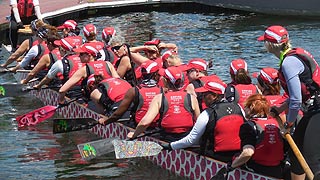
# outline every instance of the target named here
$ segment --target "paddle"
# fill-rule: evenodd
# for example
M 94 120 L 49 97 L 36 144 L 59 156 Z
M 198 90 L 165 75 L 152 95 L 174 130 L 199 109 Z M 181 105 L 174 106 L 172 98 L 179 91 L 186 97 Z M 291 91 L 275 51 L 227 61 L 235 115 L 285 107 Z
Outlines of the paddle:
M 79 144 L 77 146 L 81 156 L 84 160 L 88 161 L 96 157 L 113 152 L 114 150 L 114 149 L 111 143 L 116 138 L 106 138 L 108 139 L 103 139 L 95 141 Z
M 308 179 L 311 180 L 313 180 L 314 176 L 314 175 L 306 161 L 291 136 L 290 133 L 286 133 L 284 136 L 298 160 L 301 166 L 306 174 Z M 276 119 L 281 129 L 283 129 L 283 122 L 280 116 L 276 116 Z
M 53 132 L 54 134 L 59 133 L 65 133 L 75 131 L 77 131 L 89 129 L 100 123 L 98 121 L 92 118 L 74 118 L 68 119 L 58 118 L 53 120 Z M 119 119 L 118 122 L 124 121 L 128 121 L 130 119 L 126 118 L 128 119 Z
M 116 139 L 112 141 L 114 148 L 116 159 L 131 158 L 138 157 L 153 156 L 159 154 L 163 148 L 162 147 L 162 146 L 155 142 L 149 141 L 136 141 L 118 140 Z
M 30 86 L 24 85 L 26 84 L 14 83 L 2 83 L 4 84 L 0 84 L 0 97 L 12 97 L 24 95 L 29 93 L 29 91 L 34 90 L 38 90 Z M 49 89 L 58 88 L 60 87 L 54 86 L 47 86 L 40 89 Z
M 105 139 L 89 142 L 77 145 L 77 146 L 82 158 L 83 159 L 87 161 L 99 156 L 109 153 L 114 151 L 114 146 L 111 142 L 117 138 L 108 138 L 106 139 Z M 150 135 L 155 134 L 160 132 L 161 131 L 157 129 L 152 131 L 151 131 L 141 135 L 135 138 L 135 139 Z
M 0 72 L 1 74 L 6 73 L 29 73 L 32 71 L 30 70 L 22 70 L 20 69 L 15 71 L 17 72 L 13 72 L 6 68 L 0 68 Z
M 78 98 L 71 100 L 68 102 L 62 105 L 54 106 L 48 105 L 41 108 L 39 108 L 28 113 L 20 116 L 16 117 L 16 119 L 18 123 L 18 127 L 20 128 L 26 126 L 35 125 L 53 116 L 58 108 L 60 108 L 64 107 L 68 105 L 72 102 L 76 101 Z

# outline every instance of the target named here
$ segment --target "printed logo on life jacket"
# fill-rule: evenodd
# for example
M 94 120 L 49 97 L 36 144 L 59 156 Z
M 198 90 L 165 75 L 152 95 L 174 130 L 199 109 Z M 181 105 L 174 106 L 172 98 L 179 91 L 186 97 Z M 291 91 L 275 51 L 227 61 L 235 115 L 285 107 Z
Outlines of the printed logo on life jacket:
M 0 96 L 5 96 L 6 92 L 4 87 L 2 86 L 0 86 Z
M 98 64 L 97 64 L 92 65 L 96 68 L 102 68 L 103 66 L 104 65 L 100 63 Z
M 178 101 L 182 100 L 182 96 L 171 96 L 170 99 L 172 101 Z
M 178 106 L 174 105 L 174 112 L 173 113 L 177 114 L 181 113 L 180 106 Z
M 243 90 L 241 91 L 243 96 L 245 97 L 249 96 L 253 94 L 252 90 Z
M 265 131 L 266 136 L 267 134 L 268 142 L 271 144 L 275 144 L 276 142 L 276 134 L 278 130 L 279 129 L 275 126 L 277 125 L 272 124 L 268 124 L 267 126 L 266 124 Z

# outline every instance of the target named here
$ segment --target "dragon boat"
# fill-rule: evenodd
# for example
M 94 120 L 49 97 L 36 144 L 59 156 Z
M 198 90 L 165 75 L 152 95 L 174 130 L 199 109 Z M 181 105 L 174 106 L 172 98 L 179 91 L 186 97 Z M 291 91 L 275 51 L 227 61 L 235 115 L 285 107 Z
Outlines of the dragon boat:
M 204 180 L 210 179 L 221 169 L 225 167 L 225 163 L 216 160 L 209 157 L 203 156 L 188 150 L 183 149 L 179 150 L 174 150 L 170 151 L 162 150 L 157 156 L 144 157 L 162 168 L 169 170 L 180 176 L 186 177 L 191 179 Z M 126 139 L 127 134 L 134 129 L 117 122 L 104 126 L 98 124 L 89 130 L 89 131 L 103 138 L 113 138 Z M 101 116 L 97 113 L 76 102 L 74 102 L 65 107 L 57 109 L 56 113 L 65 118 L 93 118 L 97 120 Z M 233 180 L 272 180 L 273 178 L 254 173 L 237 168 L 233 171 L 228 173 L 228 179 Z M 46 105 L 57 105 L 58 92 L 50 89 L 44 89 L 40 91 L 29 91 L 30 95 L 34 96 L 40 100 Z M 138 139 L 141 141 L 146 141 L 161 142 L 159 139 L 146 136 Z M 13 75 L 18 82 L 22 79 L 26 77 L 27 73 L 17 73 Z M 9 54 L 10 50 L 9 46 L 2 45 L 2 51 Z

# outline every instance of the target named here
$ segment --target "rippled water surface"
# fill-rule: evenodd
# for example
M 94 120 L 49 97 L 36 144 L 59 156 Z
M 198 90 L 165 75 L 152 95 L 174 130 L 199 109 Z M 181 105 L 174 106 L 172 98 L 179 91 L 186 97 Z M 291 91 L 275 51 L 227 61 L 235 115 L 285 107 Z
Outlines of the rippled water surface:
M 262 34 L 266 27 L 273 24 L 279 24 L 284 26 L 288 29 L 293 45 L 303 47 L 312 53 L 316 59 L 320 59 L 319 45 L 320 39 L 319 21 L 303 19 L 272 16 L 271 17 L 246 13 L 232 12 L 225 13 L 220 10 L 219 12 L 205 13 L 137 12 L 109 16 L 90 18 L 79 22 L 81 26 L 87 23 L 92 23 L 96 25 L 100 33 L 105 26 L 114 26 L 126 39 L 128 44 L 135 45 L 141 45 L 145 41 L 149 39 L 150 35 L 163 41 L 178 44 L 180 57 L 186 62 L 192 58 L 200 57 L 208 60 L 212 60 L 214 65 L 210 72 L 219 75 L 224 81 L 229 82 L 228 68 L 231 60 L 237 58 L 243 58 L 247 60 L 250 72 L 255 72 L 266 66 L 277 67 L 278 60 L 272 54 L 267 54 L 261 42 L 256 41 L 257 37 Z M 176 176 L 142 159 L 116 160 L 112 153 L 94 160 L 88 163 L 81 160 L 76 145 L 85 142 L 95 140 L 100 138 L 86 131 L 53 135 L 51 128 L 51 122 L 47 121 L 35 127 L 18 131 L 14 118 L 18 115 L 28 112 L 44 105 L 34 97 L 26 96 L 0 99 L 0 179 L 120 179 L 185 179 Z M 14 82 L 13 76 L 9 74 L 0 75 L 0 82 Z M 0 56 L 0 62 L 4 61 L 6 57 Z

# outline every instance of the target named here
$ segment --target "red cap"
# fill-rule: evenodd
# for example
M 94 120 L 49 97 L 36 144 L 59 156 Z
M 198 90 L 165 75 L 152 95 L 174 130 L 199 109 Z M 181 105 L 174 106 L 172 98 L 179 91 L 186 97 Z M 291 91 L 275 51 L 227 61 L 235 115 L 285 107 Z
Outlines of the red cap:
M 73 49 L 74 48 L 75 48 L 81 45 L 82 43 L 82 38 L 79 36 L 69 36 L 71 37 L 67 37 L 59 40 L 54 41 L 54 44 L 58 46 L 60 46 L 66 50 L 68 51 L 72 51 Z
M 261 73 L 257 76 L 259 77 L 265 82 L 269 84 L 272 84 L 278 82 L 278 72 L 277 70 L 273 68 L 267 67 L 268 68 L 264 68 L 259 72 Z
M 116 33 L 115 29 L 112 27 L 107 27 L 103 29 L 102 35 L 102 39 L 106 39 L 108 35 L 111 35 L 111 37 L 115 35 Z
M 76 26 L 77 28 L 77 23 L 73 20 L 68 20 L 63 23 L 65 24 L 61 24 L 63 25 L 57 27 L 57 29 L 62 29 L 66 28 L 75 30 Z
M 206 71 L 207 69 L 207 64 L 205 60 L 200 58 L 195 58 L 190 60 L 189 61 L 187 66 L 188 67 L 184 70 L 193 69 L 193 68 L 201 71 Z
M 153 45 L 157 46 L 161 41 L 158 39 L 153 39 L 153 40 L 145 42 L 144 45 Z
M 159 67 L 157 62 L 150 60 L 147 61 L 141 64 L 141 73 L 144 74 L 149 74 L 159 71 Z
M 177 55 L 177 52 L 173 50 L 168 50 L 161 56 L 163 57 L 161 57 L 163 62 L 167 60 L 170 56 L 175 55 Z
M 233 60 L 230 64 L 230 74 L 231 74 L 235 75 L 239 69 L 243 69 L 247 71 L 247 64 L 245 60 L 241 59 L 237 59 Z
M 196 88 L 195 91 L 198 92 L 205 92 L 209 91 L 217 94 L 224 94 L 225 89 L 227 86 L 224 82 L 218 79 L 214 79 L 216 80 L 209 81 L 202 87 Z
M 288 41 L 289 40 L 289 36 L 287 31 L 284 27 L 280 26 L 272 26 L 268 27 L 263 35 L 258 38 L 258 41 L 268 41 L 274 43 L 283 43 Z
M 169 80 L 172 84 L 177 85 L 178 82 L 180 86 L 181 85 L 182 85 L 184 81 L 184 77 L 183 73 L 179 67 L 175 66 L 171 66 L 164 70 L 163 75 L 163 77 Z M 180 81 L 177 80 L 181 79 L 180 80 Z
M 82 45 L 78 48 L 73 49 L 74 52 L 82 53 L 86 53 L 91 54 L 91 55 L 96 57 L 99 52 L 95 47 L 95 46 L 89 43 L 86 43 Z
M 96 27 L 92 24 L 87 24 L 87 25 L 83 27 L 83 32 L 86 36 L 90 36 L 91 33 L 97 34 L 97 32 Z

